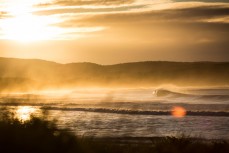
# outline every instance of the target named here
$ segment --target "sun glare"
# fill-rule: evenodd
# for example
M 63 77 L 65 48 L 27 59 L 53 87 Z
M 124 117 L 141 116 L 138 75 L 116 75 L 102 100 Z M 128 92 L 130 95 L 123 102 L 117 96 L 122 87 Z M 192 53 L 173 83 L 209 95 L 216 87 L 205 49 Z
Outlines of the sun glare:
M 1 12 L 6 12 L 8 17 L 0 19 L 0 39 L 9 40 L 14 40 L 25 43 L 38 41 L 49 40 L 69 40 L 81 38 L 85 36 L 87 32 L 88 33 L 99 31 L 103 30 L 103 27 L 73 27 L 65 28 L 57 25 L 63 23 L 63 17 L 56 15 L 35 15 L 39 9 L 36 4 L 46 3 L 50 0 L 17 0 L 19 1 L 13 0 L 3 0 L 0 6 Z
M 1 39 L 15 40 L 23 42 L 29 42 L 41 40 L 47 40 L 54 39 L 63 32 L 61 28 L 51 26 L 51 24 L 59 23 L 59 19 L 55 17 L 51 17 L 39 16 L 33 15 L 32 11 L 34 10 L 33 5 L 37 3 L 39 1 L 35 0 L 23 0 L 21 1 L 11 1 L 7 3 L 9 4 L 5 7 L 4 11 L 8 13 L 11 17 L 3 19 L 0 22 L 0 26 L 1 32 L 2 34 Z
M 16 18 L 5 19 L 1 24 L 3 32 L 5 39 L 16 40 L 24 42 L 28 42 L 40 40 L 53 39 L 60 31 L 59 32 L 58 28 L 54 28 L 48 27 L 47 21 L 38 17 L 35 17 L 31 15 L 22 15 L 24 16 L 14 17 Z

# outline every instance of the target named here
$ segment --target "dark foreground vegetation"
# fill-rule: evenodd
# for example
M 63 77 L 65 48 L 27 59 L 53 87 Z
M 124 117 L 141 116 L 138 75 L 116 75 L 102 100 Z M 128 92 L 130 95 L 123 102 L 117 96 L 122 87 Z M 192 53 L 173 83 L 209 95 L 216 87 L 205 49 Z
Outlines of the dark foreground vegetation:
M 30 121 L 22 122 L 8 115 L 2 115 L 0 121 L 0 152 L 3 153 L 229 153 L 229 142 L 221 140 L 223 141 L 204 140 L 185 137 L 175 137 L 153 138 L 149 138 L 150 142 L 144 142 L 140 139 L 137 141 L 122 141 L 122 138 L 114 139 L 95 139 L 89 138 L 77 137 L 66 130 L 60 129 L 56 126 L 55 122 L 48 121 L 43 118 L 39 118 L 33 117 Z M 129 140 L 135 140 L 134 138 Z

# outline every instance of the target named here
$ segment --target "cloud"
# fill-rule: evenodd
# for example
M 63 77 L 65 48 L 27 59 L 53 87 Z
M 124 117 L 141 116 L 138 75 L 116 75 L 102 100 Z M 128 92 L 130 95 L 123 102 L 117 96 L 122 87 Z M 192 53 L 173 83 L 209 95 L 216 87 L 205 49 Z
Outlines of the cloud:
M 139 14 L 142 13 L 147 16 L 151 17 L 148 19 L 157 19 L 162 20 L 164 19 L 177 20 L 185 18 L 187 19 L 191 18 L 192 19 L 203 18 L 205 17 L 212 18 L 220 16 L 225 16 L 229 14 L 229 4 L 225 3 L 214 3 L 180 2 L 173 2 L 166 0 L 156 1 L 157 3 L 148 3 L 152 1 L 144 3 L 145 2 L 139 3 L 133 3 L 130 5 L 123 5 L 111 7 L 108 6 L 104 7 L 93 5 L 85 7 L 82 7 L 71 5 L 69 1 L 65 1 L 67 6 L 61 7 L 46 7 L 45 9 L 41 9 L 33 12 L 34 15 L 66 15 L 70 14 L 71 16 L 75 14 L 75 15 L 84 14 L 94 15 L 99 14 L 111 14 L 111 13 L 119 15 L 119 14 L 124 15 L 130 13 L 134 14 L 135 13 Z M 152 12 L 154 13 L 144 13 L 147 12 Z M 75 1 L 71 2 L 72 3 Z
M 0 19 L 2 19 L 6 18 L 11 17 L 8 13 L 4 11 L 0 11 Z
M 229 3 L 229 1 L 227 0 L 174 0 L 172 1 L 179 2 L 189 2 L 187 1 L 196 2 L 206 2 L 219 3 L 220 2 L 225 3 Z
M 58 25 L 66 28 L 77 26 L 81 27 L 88 26 L 92 27 L 95 26 L 102 26 L 107 27 L 106 29 L 97 33 L 96 39 L 86 39 L 92 47 L 87 50 L 92 50 L 95 48 L 104 53 L 103 59 L 114 50 L 116 57 L 121 58 L 124 50 L 126 55 L 133 55 L 133 59 L 128 57 L 129 61 L 134 61 L 134 58 L 138 57 L 147 61 L 147 57 L 154 60 L 158 59 L 167 60 L 176 60 L 176 56 L 185 57 L 184 60 L 193 59 L 200 60 L 204 60 L 206 55 L 206 60 L 228 60 L 228 56 L 224 56 L 229 54 L 228 40 L 229 30 L 229 23 L 225 22 L 228 20 L 229 12 L 228 6 L 224 5 L 216 5 L 214 6 L 198 6 L 185 8 L 156 10 L 135 12 L 109 13 L 104 14 L 88 15 L 78 19 L 71 18 L 70 20 L 66 20 Z M 110 47 L 100 47 L 106 44 Z M 210 20 L 215 20 L 214 22 L 210 22 Z M 162 56 L 166 54 L 166 58 Z M 123 58 L 127 58 L 127 56 L 123 56 Z
M 87 15 L 86 17 L 79 19 L 75 19 L 74 16 L 71 20 L 66 20 L 59 25 L 62 26 L 73 26 L 74 24 L 78 25 L 79 23 L 82 24 L 97 25 L 104 24 L 108 26 L 116 25 L 120 24 L 121 25 L 129 24 L 127 25 L 136 24 L 149 24 L 162 23 L 160 22 L 167 23 L 171 22 L 178 23 L 186 23 L 205 22 L 208 20 L 215 20 L 217 23 L 217 19 L 220 19 L 219 22 L 223 22 L 223 19 L 228 20 L 229 14 L 229 7 L 225 6 L 197 6 L 199 7 L 185 8 L 176 9 L 156 10 L 148 11 L 134 12 L 114 13 L 91 15 Z
M 112 39 L 115 37 L 127 42 L 129 38 L 137 42 L 150 43 L 154 42 L 160 44 L 164 42 L 171 44 L 172 43 L 179 43 L 179 41 L 184 41 L 196 43 L 209 43 L 215 41 L 222 41 L 226 37 L 219 34 L 223 32 L 227 32 L 228 27 L 227 23 L 229 14 L 229 9 L 228 5 L 207 5 L 203 4 L 199 5 L 189 6 L 182 4 L 183 8 L 179 3 L 179 7 L 173 7 L 168 9 L 156 10 L 145 10 L 143 5 L 141 10 L 128 11 L 135 8 L 133 7 L 124 7 L 122 6 L 112 12 L 109 8 L 82 8 L 72 9 L 68 8 L 64 9 L 42 11 L 40 15 L 66 14 L 66 16 L 62 18 L 61 22 L 54 25 L 65 29 L 72 28 L 103 27 L 103 29 L 95 32 L 91 35 L 102 36 L 108 39 Z M 65 37 L 71 36 L 70 40 L 75 33 L 70 33 Z M 141 9 L 138 5 L 135 9 Z M 68 17 L 66 13 L 72 13 Z M 193 36 L 189 36 L 191 31 Z M 212 28 L 212 32 L 208 30 Z M 157 35 L 157 37 L 153 37 L 153 35 Z M 197 31 L 198 35 L 195 34 Z
M 39 4 L 36 6 L 51 6 L 55 5 L 62 6 L 75 6 L 92 5 L 120 5 L 133 3 L 136 0 L 55 0 L 55 1 L 47 3 Z
M 114 13 L 123 12 L 129 12 L 136 11 L 147 10 L 151 9 L 152 4 L 154 6 L 164 4 L 165 4 L 172 1 L 170 0 L 93 0 L 85 1 L 87 0 L 79 1 L 62 1 L 59 0 L 48 3 L 39 4 L 35 5 L 37 11 L 32 12 L 37 15 L 52 15 L 75 14 L 73 13 L 82 14 L 86 13 L 87 14 L 109 13 L 116 12 Z
M 75 7 L 77 8 L 71 7 L 55 8 L 42 10 L 33 12 L 34 15 L 52 15 L 69 14 L 86 14 L 91 13 L 89 14 L 104 13 L 118 12 L 129 11 L 135 9 L 143 8 L 146 6 L 144 5 L 133 5 L 129 6 L 116 6 L 115 8 L 113 7 L 101 7 L 103 8 L 97 7 L 92 7 L 94 8 L 88 7 L 83 7 L 85 8 L 79 7 Z

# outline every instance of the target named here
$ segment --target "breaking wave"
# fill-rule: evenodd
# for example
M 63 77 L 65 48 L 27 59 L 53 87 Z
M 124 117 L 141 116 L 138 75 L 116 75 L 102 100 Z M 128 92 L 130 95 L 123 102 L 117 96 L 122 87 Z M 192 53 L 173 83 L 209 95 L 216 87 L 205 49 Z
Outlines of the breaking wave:
M 153 92 L 153 93 L 156 97 L 163 98 L 191 98 L 203 100 L 220 100 L 224 101 L 225 100 L 229 100 L 229 95 L 227 94 L 213 94 L 215 93 L 209 94 L 197 94 L 185 92 L 173 91 L 172 91 L 165 89 L 158 89 Z
M 116 109 L 98 108 L 71 108 L 53 107 L 43 107 L 40 109 L 48 110 L 52 110 L 69 111 L 79 111 L 88 112 L 105 113 L 123 114 L 132 115 L 171 115 L 171 111 L 148 111 L 132 110 Z M 221 111 L 220 112 L 206 111 L 187 111 L 187 114 L 185 115 L 192 116 L 229 116 L 229 112 L 225 112 Z

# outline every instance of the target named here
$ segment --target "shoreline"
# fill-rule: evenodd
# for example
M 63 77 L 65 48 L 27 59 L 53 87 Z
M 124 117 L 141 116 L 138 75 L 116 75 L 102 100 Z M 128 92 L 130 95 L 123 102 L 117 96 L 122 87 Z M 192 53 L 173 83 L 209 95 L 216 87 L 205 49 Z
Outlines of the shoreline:
M 150 144 L 155 142 L 160 141 L 167 138 L 186 139 L 193 140 L 191 141 L 206 142 L 219 142 L 224 141 L 229 143 L 229 139 L 212 139 L 202 138 L 194 137 L 183 135 L 179 136 L 164 136 L 156 137 L 158 136 L 152 137 L 118 137 L 86 137 L 88 136 L 82 137 L 82 139 L 86 139 L 95 142 L 104 143 L 108 143 L 125 144 Z

